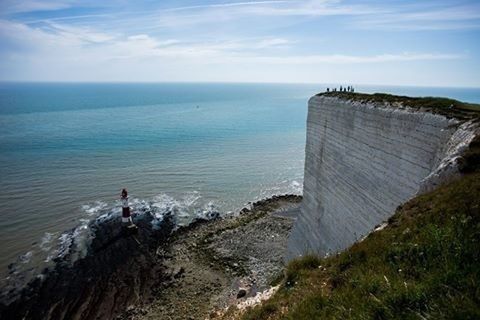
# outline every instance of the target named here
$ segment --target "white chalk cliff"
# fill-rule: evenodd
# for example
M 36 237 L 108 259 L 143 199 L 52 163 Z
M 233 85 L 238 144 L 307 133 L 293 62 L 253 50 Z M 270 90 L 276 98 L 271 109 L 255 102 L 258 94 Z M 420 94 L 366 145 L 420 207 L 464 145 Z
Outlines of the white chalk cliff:
M 379 104 L 350 100 L 326 94 L 315 96 L 309 99 L 303 197 L 301 212 L 296 221 L 289 240 L 288 259 L 307 253 L 316 253 L 322 255 L 344 249 L 370 232 L 377 225 L 388 219 L 394 212 L 396 207 L 420 192 L 428 191 L 444 181 L 458 175 L 457 160 L 459 154 L 474 136 L 471 122 L 462 122 L 437 114 L 406 108 L 399 105 Z

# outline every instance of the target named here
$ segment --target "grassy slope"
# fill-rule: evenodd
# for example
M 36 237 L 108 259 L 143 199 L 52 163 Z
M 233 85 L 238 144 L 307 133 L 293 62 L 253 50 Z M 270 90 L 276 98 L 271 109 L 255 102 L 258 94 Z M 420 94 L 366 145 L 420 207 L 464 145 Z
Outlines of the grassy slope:
M 403 205 L 389 221 L 389 225 L 383 230 L 370 234 L 363 242 L 357 243 L 341 254 L 324 259 L 308 256 L 289 263 L 279 292 L 264 304 L 248 311 L 242 318 L 247 319 L 445 319 L 480 319 L 480 172 L 476 170 L 457 181 L 414 199 Z
M 477 118 L 480 114 L 480 105 L 476 104 L 461 102 L 453 99 L 438 97 L 416 97 L 400 96 L 382 93 L 366 94 L 362 93 L 340 92 L 329 92 L 319 93 L 318 95 L 332 96 L 364 102 L 373 103 L 378 103 L 382 104 L 386 103 L 393 104 L 400 103 L 404 106 L 416 109 L 422 109 L 434 113 L 438 113 L 450 117 L 454 117 L 461 120 L 465 120 L 473 118 Z

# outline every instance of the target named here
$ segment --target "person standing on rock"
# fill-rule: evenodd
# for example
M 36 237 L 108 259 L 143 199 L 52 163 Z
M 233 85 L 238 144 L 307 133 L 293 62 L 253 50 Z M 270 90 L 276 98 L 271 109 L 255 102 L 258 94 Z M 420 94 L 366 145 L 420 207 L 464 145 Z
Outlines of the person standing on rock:
M 122 224 L 129 227 L 134 226 L 131 216 L 128 199 L 128 193 L 126 189 L 124 188 L 121 193 L 122 211 Z

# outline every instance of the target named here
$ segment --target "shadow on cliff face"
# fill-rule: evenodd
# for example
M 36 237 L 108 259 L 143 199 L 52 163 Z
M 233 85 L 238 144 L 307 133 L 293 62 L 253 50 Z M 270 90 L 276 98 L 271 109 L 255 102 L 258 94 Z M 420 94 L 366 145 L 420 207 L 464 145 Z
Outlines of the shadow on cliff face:
M 12 289 L 3 296 L 0 302 L 0 319 L 103 319 L 116 317 L 130 305 L 136 303 L 141 299 L 148 299 L 152 294 L 151 289 L 164 281 L 166 276 L 162 264 L 162 256 L 157 254 L 157 248 L 167 241 L 175 227 L 174 218 L 170 214 L 165 216 L 160 228 L 152 228 L 151 215 L 141 215 L 135 222 L 139 228 L 135 234 L 130 233 L 123 230 L 119 219 L 113 219 L 101 222 L 92 222 L 91 227 L 94 237 L 85 257 L 72 263 L 68 255 L 57 260 L 54 268 L 45 271 L 43 275 L 34 279 L 24 288 L 18 292 Z

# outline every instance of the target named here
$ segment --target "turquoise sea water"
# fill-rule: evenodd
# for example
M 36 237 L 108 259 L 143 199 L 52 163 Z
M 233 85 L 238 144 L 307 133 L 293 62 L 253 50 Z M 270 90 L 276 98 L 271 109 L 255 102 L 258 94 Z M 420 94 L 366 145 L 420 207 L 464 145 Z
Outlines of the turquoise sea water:
M 121 187 L 128 187 L 133 209 L 148 207 L 159 215 L 173 209 L 181 223 L 212 210 L 226 212 L 238 210 L 249 202 L 275 194 L 301 193 L 303 170 L 307 101 L 309 97 L 331 85 L 249 84 L 26 84 L 3 83 L 0 87 L 0 244 L 0 274 L 7 275 L 7 265 L 15 261 L 15 270 L 32 268 L 63 253 L 68 244 L 85 235 L 88 221 L 106 212 L 119 212 L 118 198 Z M 472 102 L 480 102 L 480 89 L 385 87 L 358 86 L 356 91 L 369 92 L 381 91 L 401 94 L 446 96 Z M 73 235 L 66 236 L 62 231 L 76 227 Z

